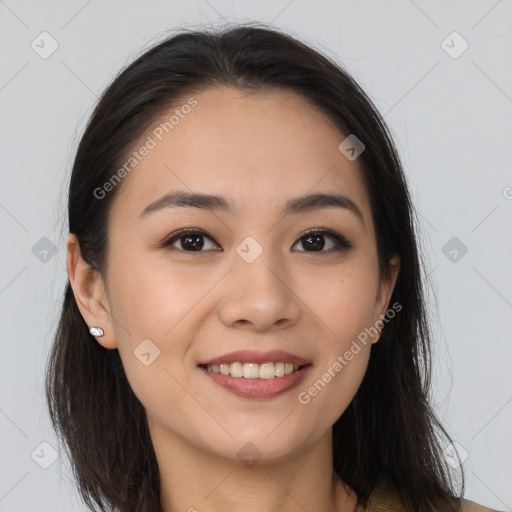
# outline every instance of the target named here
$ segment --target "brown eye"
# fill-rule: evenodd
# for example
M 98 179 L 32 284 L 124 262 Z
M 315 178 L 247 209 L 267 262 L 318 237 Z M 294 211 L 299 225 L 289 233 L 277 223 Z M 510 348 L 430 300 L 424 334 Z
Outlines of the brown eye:
M 328 253 L 351 249 L 354 246 L 346 238 L 339 234 L 326 230 L 317 229 L 307 231 L 295 244 L 296 245 L 300 243 L 303 249 L 299 249 L 299 252 Z M 213 239 L 200 230 L 189 228 L 175 232 L 172 236 L 161 245 L 174 251 L 175 250 L 191 253 L 191 252 L 222 251 L 219 245 L 215 243 Z M 213 246 L 208 247 L 208 243 L 204 240 L 213 242 Z M 326 239 L 331 241 L 326 243 Z
M 184 252 L 204 252 L 203 249 L 205 246 L 204 240 L 207 239 L 213 242 L 213 239 L 201 231 L 188 229 L 186 230 L 182 230 L 175 234 L 162 245 L 166 247 L 180 250 Z M 214 247 L 220 247 L 215 243 L 213 250 L 220 250 Z M 177 243 L 179 247 L 171 247 Z M 212 250 L 211 248 L 206 250 Z
M 301 243 L 305 250 L 301 252 L 334 252 L 352 248 L 352 244 L 341 235 L 325 230 L 320 230 L 311 230 L 302 236 L 297 243 Z M 323 250 L 326 245 L 325 240 L 326 237 L 334 241 L 333 245 L 331 241 L 331 247 L 327 242 L 328 250 Z

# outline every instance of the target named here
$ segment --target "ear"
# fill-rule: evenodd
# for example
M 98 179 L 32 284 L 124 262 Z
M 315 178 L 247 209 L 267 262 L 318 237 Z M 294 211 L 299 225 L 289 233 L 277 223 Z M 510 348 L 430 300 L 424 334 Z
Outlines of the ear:
M 374 324 L 385 316 L 386 312 L 388 309 L 390 300 L 398 277 L 400 266 L 400 259 L 398 254 L 394 254 L 392 258 L 389 260 L 390 274 L 388 278 L 382 277 L 380 281 L 374 313 Z M 378 341 L 378 337 L 374 342 L 374 343 Z
M 103 280 L 98 271 L 93 269 L 88 263 L 83 260 L 79 244 L 76 235 L 72 233 L 68 235 L 67 246 L 67 271 L 71 286 L 80 312 L 86 323 L 89 328 L 93 326 L 101 327 L 105 334 L 101 337 L 97 337 L 97 342 L 106 348 L 111 349 L 117 348 L 117 344 L 105 286 Z

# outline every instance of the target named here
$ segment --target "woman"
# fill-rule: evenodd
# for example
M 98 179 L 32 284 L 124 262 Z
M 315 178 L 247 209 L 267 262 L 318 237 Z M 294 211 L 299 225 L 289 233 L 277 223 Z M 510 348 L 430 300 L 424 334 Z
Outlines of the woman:
M 430 382 L 430 343 L 411 202 L 395 147 L 375 107 L 346 71 L 304 44 L 270 27 L 247 25 L 216 32 L 183 31 L 148 50 L 118 76 L 101 97 L 79 145 L 69 186 L 68 282 L 59 326 L 47 368 L 47 394 L 51 421 L 67 447 L 83 501 L 96 510 L 143 511 L 296 511 L 412 511 L 491 510 L 465 500 L 456 491 L 443 454 L 452 441 L 435 416 L 427 399 Z

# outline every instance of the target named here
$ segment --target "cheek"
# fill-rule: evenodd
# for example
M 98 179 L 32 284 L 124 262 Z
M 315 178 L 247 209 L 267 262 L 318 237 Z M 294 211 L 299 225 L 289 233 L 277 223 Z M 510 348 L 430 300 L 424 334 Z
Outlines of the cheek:
M 361 258 L 357 264 L 342 266 L 329 272 L 328 279 L 308 279 L 304 281 L 303 293 L 308 297 L 307 302 L 321 322 L 321 356 L 314 372 L 299 390 L 303 394 L 298 396 L 299 404 L 309 407 L 322 417 L 322 421 L 333 424 L 345 410 L 356 393 L 365 375 L 371 349 L 371 333 L 369 329 L 373 324 L 373 314 L 378 286 L 378 276 L 367 269 L 371 268 L 371 262 Z
M 302 386 L 297 395 L 299 407 L 305 407 L 311 417 L 315 417 L 325 425 L 332 426 L 344 412 L 357 392 L 365 375 L 371 350 L 371 344 L 355 341 L 349 336 L 330 346 L 325 355 L 316 367 L 309 380 Z
M 320 431 L 330 428 L 344 413 L 356 394 L 360 386 L 366 372 L 371 347 L 363 345 L 355 354 L 348 350 L 350 360 L 346 357 L 347 351 L 342 351 L 331 355 L 324 364 L 317 365 L 316 371 L 309 381 L 303 385 L 297 394 L 298 408 L 302 415 L 305 424 L 310 423 L 316 424 Z
M 128 380 L 135 394 L 144 405 L 150 407 L 155 400 L 154 390 L 165 388 L 172 394 L 174 388 L 179 388 L 171 375 L 181 382 L 185 379 L 184 361 L 191 338 L 190 310 L 200 299 L 204 291 L 198 286 L 192 286 L 183 273 L 165 271 L 155 266 L 147 267 L 133 257 L 116 266 L 109 278 L 113 305 L 112 312 L 115 322 L 118 348 Z
M 138 258 L 134 255 L 117 267 L 112 277 L 113 289 L 115 294 L 114 301 L 118 318 L 123 319 L 135 343 L 140 338 L 154 338 L 158 340 L 171 336 L 176 326 L 183 320 L 194 304 L 198 303 L 204 293 L 203 287 L 196 281 L 191 281 L 190 274 L 179 269 L 161 265 L 148 265 L 147 258 Z
M 305 302 L 313 313 L 315 318 L 320 321 L 323 332 L 332 342 L 331 346 L 336 346 L 338 350 L 344 350 L 344 344 L 372 324 L 376 297 L 378 288 L 378 277 L 375 273 L 368 270 L 372 268 L 372 262 L 360 257 L 356 263 L 349 262 L 345 265 L 334 266 L 324 273 L 304 273 L 305 277 L 301 277 L 297 286 L 299 297 L 303 297 Z

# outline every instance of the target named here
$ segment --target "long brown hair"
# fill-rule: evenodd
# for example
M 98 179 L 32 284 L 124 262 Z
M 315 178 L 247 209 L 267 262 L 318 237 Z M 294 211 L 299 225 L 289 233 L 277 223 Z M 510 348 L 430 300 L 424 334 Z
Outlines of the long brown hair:
M 429 402 L 431 371 L 430 336 L 416 229 L 416 219 L 397 152 L 384 121 L 363 90 L 342 66 L 291 36 L 271 27 L 253 23 L 215 30 L 181 30 L 146 51 L 118 75 L 100 98 L 79 143 L 70 179 L 68 206 L 69 231 L 77 236 L 84 260 L 105 279 L 107 272 L 108 236 L 107 225 L 110 208 L 119 187 L 100 199 L 93 192 L 110 179 L 150 124 L 184 95 L 222 85 L 257 91 L 278 88 L 296 92 L 314 107 L 319 109 L 345 134 L 355 134 L 366 146 L 359 159 L 371 203 L 381 275 L 388 275 L 388 259 L 394 252 L 400 256 L 401 268 L 390 303 L 403 304 L 402 310 L 383 330 L 380 341 L 372 347 L 367 372 L 352 402 L 333 426 L 333 471 L 356 492 L 363 507 L 377 483 L 385 478 L 395 486 L 409 511 L 425 512 L 456 510 L 462 501 L 454 489 L 453 478 L 444 461 L 442 439 L 451 444 L 451 439 L 437 419 Z M 80 493 L 87 505 L 96 511 L 161 512 L 159 472 L 143 408 L 126 379 L 118 351 L 105 349 L 90 335 L 68 281 L 65 291 L 59 323 L 47 365 L 46 392 L 51 422 L 67 450 Z

